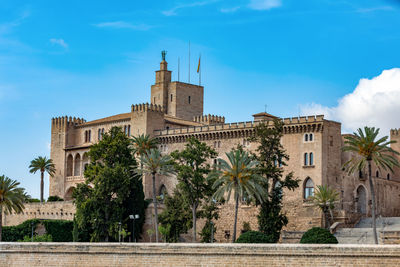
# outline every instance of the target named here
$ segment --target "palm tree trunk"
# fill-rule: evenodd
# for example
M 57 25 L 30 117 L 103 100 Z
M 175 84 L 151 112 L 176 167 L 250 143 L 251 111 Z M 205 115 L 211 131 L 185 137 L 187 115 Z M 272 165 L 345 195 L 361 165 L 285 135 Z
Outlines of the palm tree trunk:
M 324 228 L 325 226 L 325 229 L 329 229 L 329 222 L 328 213 L 325 209 L 323 213 L 324 213 L 325 224 Z
M 237 224 L 238 208 L 239 201 L 239 197 L 237 194 L 235 201 L 235 211 L 234 226 L 234 230 L 233 234 L 232 243 L 234 243 L 236 239 L 236 232 Z
M 155 226 L 156 242 L 158 243 L 159 238 L 158 235 L 158 213 L 157 206 L 156 191 L 155 178 L 156 174 L 154 173 L 152 174 L 153 190 L 153 203 L 154 207 L 155 221 L 154 219 Z
M 371 212 L 372 220 L 373 233 L 375 244 L 378 244 L 377 232 L 376 227 L 376 217 L 375 213 L 376 211 L 375 194 L 374 187 L 372 179 L 371 162 L 371 160 L 368 160 L 368 176 L 371 194 L 372 208 Z
M 44 199 L 43 195 L 44 189 L 44 171 L 41 171 L 41 176 L 40 191 L 40 199 L 41 203 L 43 203 L 43 199 Z
M 2 208 L 0 204 L 0 243 L 2 240 Z
M 193 242 L 196 242 L 196 218 L 197 220 L 196 215 L 196 209 L 197 205 L 195 202 L 192 206 L 192 210 L 193 226 Z

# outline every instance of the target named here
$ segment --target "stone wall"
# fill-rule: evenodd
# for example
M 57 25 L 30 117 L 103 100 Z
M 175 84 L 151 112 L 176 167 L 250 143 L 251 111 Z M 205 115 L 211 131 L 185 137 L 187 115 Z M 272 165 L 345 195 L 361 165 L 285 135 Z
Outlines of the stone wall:
M 43 219 L 73 220 L 76 211 L 75 206 L 72 201 L 62 201 L 58 202 L 47 202 L 42 204 L 40 203 L 30 203 L 24 204 L 25 208 L 23 212 L 18 214 L 17 213 L 7 214 L 3 214 L 3 226 L 10 226 L 17 225 L 27 220 L 36 218 Z
M 400 245 L 302 245 L 288 244 L 284 245 L 264 244 L 158 244 L 151 243 L 145 244 L 75 243 L 0 243 L 0 260 L 3 266 L 87 266 L 215 266 L 299 266 L 303 267 L 308 266 L 400 266 Z

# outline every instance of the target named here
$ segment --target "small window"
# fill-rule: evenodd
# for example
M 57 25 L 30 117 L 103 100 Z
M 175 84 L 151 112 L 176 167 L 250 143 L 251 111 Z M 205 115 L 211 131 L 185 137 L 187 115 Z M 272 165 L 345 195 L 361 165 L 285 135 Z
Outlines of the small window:
M 309 141 L 313 141 L 313 134 L 311 132 L 309 135 Z
M 333 146 L 333 136 L 330 136 L 330 146 Z
M 188 96 L 188 102 L 190 105 L 191 101 L 191 96 Z
M 88 142 L 91 142 L 91 130 L 89 130 L 88 133 Z
M 221 146 L 221 141 L 218 141 L 218 148 L 222 147 Z
M 304 141 L 307 142 L 308 140 L 308 134 L 305 134 L 304 137 Z
M 170 100 L 172 103 L 173 99 L 173 94 L 171 94 L 170 96 Z
M 311 178 L 307 178 L 305 183 L 304 190 L 304 199 L 308 199 L 310 197 L 314 196 L 314 184 Z
M 376 173 L 376 177 L 379 178 L 379 171 L 377 169 Z
M 159 197 L 161 202 L 165 201 L 164 200 L 166 195 L 167 195 L 167 191 L 165 185 L 162 185 L 160 188 L 160 192 Z
M 362 170 L 359 170 L 359 177 L 360 179 L 364 178 L 363 175 L 364 177 Z
M 388 172 L 387 176 L 387 180 L 390 180 L 390 174 Z
M 309 162 L 312 167 L 314 165 L 313 160 L 313 153 L 312 151 L 309 155 Z
M 155 96 L 154 98 L 153 96 L 153 104 L 155 104 L 156 100 Z
M 214 148 L 217 148 L 217 141 L 214 141 Z
M 131 135 L 131 127 L 132 126 L 128 125 L 128 137 L 132 136 Z
M 101 130 L 102 129 L 98 129 L 98 141 L 100 141 L 102 136 L 100 135 L 102 135 Z
M 308 153 L 304 153 L 304 165 L 307 166 L 308 164 Z

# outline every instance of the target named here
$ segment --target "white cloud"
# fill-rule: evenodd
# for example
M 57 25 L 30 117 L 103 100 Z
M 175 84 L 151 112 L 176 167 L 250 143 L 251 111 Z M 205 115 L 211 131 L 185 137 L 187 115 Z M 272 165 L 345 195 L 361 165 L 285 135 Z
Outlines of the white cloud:
M 361 127 L 370 126 L 381 128 L 381 134 L 388 135 L 391 128 L 400 128 L 400 68 L 394 68 L 389 70 L 384 70 L 380 75 L 370 79 L 361 79 L 353 92 L 339 99 L 337 107 L 328 107 L 313 103 L 305 105 L 301 109 L 303 115 L 321 114 L 325 114 L 326 118 L 338 121 L 342 123 L 344 132 L 351 132 Z
M 112 22 L 104 22 L 96 24 L 93 24 L 93 26 L 101 28 L 105 28 L 124 29 L 128 29 L 144 31 L 148 30 L 153 27 L 145 24 L 133 24 L 128 22 L 122 21 L 114 21 Z
M 51 38 L 50 40 L 50 44 L 51 43 L 55 45 L 58 45 L 66 49 L 68 48 L 68 44 L 62 39 Z
M 180 9 L 187 8 L 203 6 L 214 3 L 220 1 L 218 0 L 204 0 L 206 1 L 201 1 L 185 4 L 178 5 L 168 10 L 162 11 L 162 14 L 166 16 L 172 16 L 177 15 L 177 11 Z
M 248 6 L 250 9 L 259 10 L 268 10 L 274 8 L 276 8 L 282 6 L 282 1 L 280 0 L 250 0 L 250 2 Z
M 226 8 L 222 8 L 219 10 L 223 13 L 233 13 L 237 11 L 239 8 L 240 10 L 240 6 L 234 6 L 236 7 Z
M 356 10 L 356 12 L 361 13 L 368 13 L 378 11 L 391 11 L 395 9 L 391 6 L 377 6 L 379 7 L 364 8 L 360 8 Z

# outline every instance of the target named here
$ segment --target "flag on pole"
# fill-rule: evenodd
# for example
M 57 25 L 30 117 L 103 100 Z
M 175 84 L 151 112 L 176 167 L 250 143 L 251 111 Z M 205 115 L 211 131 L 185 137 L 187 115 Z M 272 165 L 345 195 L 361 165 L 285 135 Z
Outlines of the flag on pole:
M 201 56 L 199 56 L 198 66 L 197 71 L 198 74 L 200 70 L 200 64 Z

